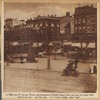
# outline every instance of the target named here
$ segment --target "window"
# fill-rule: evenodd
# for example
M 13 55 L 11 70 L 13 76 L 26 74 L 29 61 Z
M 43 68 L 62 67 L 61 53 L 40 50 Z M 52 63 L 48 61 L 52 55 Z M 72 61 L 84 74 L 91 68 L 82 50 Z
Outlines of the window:
M 81 19 L 78 20 L 81 21 Z
M 87 28 L 90 29 L 89 25 Z
M 54 24 L 52 22 L 51 27 L 54 27 Z
M 81 24 L 81 19 L 79 19 L 79 24 Z
M 88 34 L 90 31 L 90 26 L 89 27 L 88 25 L 86 30 Z
M 87 18 L 87 22 L 89 25 L 90 21 L 90 20 L 91 19 Z
M 80 33 L 82 31 L 81 28 L 82 27 L 79 27 L 79 31 L 78 32 Z
M 77 27 L 75 27 L 75 30 L 77 30 Z
M 38 24 L 36 24 L 35 27 L 36 29 L 38 26 Z
M 85 19 L 83 19 L 83 23 L 85 23 Z
M 59 27 L 59 24 L 57 24 L 57 27 Z
M 75 33 L 77 33 L 78 29 L 77 31 L 78 27 L 75 27 Z
M 42 23 L 40 23 L 40 27 L 42 27 Z
M 85 32 L 86 27 L 84 25 L 82 31 L 83 32 Z
M 46 26 L 48 26 L 48 23 L 46 23 Z
M 85 29 L 85 26 L 83 26 L 83 29 Z
M 81 27 L 79 27 L 79 30 L 81 30 Z
M 77 20 L 75 20 L 75 24 L 77 24 Z

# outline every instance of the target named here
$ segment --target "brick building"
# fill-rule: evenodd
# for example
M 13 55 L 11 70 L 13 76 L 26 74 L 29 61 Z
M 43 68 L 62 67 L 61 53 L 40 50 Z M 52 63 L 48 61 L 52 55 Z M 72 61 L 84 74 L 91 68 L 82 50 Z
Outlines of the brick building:
M 52 15 L 53 16 L 39 16 L 33 19 L 30 19 L 26 21 L 26 24 L 19 25 L 13 26 L 10 30 L 6 30 L 5 28 L 4 34 L 5 32 L 4 38 L 7 43 L 11 43 L 13 45 L 9 48 L 13 51 L 10 51 L 10 53 L 28 53 L 29 56 L 31 53 L 36 51 L 36 52 L 39 50 L 35 50 L 34 44 L 37 43 L 37 45 L 40 43 L 49 42 L 56 39 L 57 34 L 61 33 L 60 32 L 60 19 L 59 19 Z
M 35 20 L 30 19 L 26 21 L 26 23 L 28 26 L 37 30 L 43 30 L 41 31 L 42 33 L 45 28 L 47 32 L 48 29 L 49 28 L 51 33 L 53 34 L 57 33 L 56 34 L 60 32 L 60 19 L 59 18 L 55 18 L 57 17 L 52 15 L 52 16 L 47 15 L 49 16 L 41 16 L 37 15 L 39 16 L 34 19 Z
M 97 9 L 93 7 L 93 5 L 89 6 L 87 6 L 79 7 L 75 8 L 74 19 L 74 33 L 76 34 L 80 33 L 78 34 L 82 33 L 80 34 L 89 33 L 96 33 L 97 31 Z

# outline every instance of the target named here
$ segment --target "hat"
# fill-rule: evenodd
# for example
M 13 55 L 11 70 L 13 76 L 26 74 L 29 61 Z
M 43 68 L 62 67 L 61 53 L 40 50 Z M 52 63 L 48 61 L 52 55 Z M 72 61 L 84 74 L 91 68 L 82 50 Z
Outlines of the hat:
M 67 61 L 70 62 L 71 62 L 71 60 Z

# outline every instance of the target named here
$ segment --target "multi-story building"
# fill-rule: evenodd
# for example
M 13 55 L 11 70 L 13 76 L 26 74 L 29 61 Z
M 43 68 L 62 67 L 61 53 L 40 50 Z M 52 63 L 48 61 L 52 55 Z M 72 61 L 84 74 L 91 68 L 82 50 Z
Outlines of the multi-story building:
M 75 34 L 79 34 L 82 33 L 80 34 L 89 33 L 96 33 L 97 31 L 97 9 L 93 7 L 93 5 L 89 6 L 84 6 L 75 8 L 74 19 L 74 32 Z
M 7 18 L 5 21 L 5 29 L 10 29 L 16 26 L 18 26 L 26 23 L 25 20 L 19 20 L 16 18 L 17 19 L 11 18 Z
M 97 31 L 97 18 L 96 14 L 92 14 L 94 15 L 87 15 L 86 18 L 86 23 L 87 21 L 86 26 L 86 33 L 96 33 Z
M 19 25 L 27 24 L 26 23 L 26 21 L 24 20 L 19 20 Z
M 92 50 L 95 50 L 95 58 L 97 54 L 97 8 L 93 7 L 93 5 L 90 6 L 86 5 L 88 6 L 84 6 L 75 8 L 74 19 L 74 29 L 73 40 L 80 43 L 81 50 L 80 51 L 84 53 L 83 51 L 87 52 L 86 51 L 88 48 L 92 53 Z M 89 47 L 90 44 L 92 44 L 92 48 Z
M 36 17 L 33 21 L 32 19 L 26 21 L 26 27 L 28 27 L 38 31 L 42 34 L 52 35 L 50 36 L 56 35 L 60 33 L 60 19 L 55 17 L 56 16 L 51 15 L 53 16 L 40 16 Z
M 34 19 L 30 19 L 26 21 L 26 24 L 19 25 L 13 26 L 13 27 L 10 25 L 8 26 L 12 27 L 10 30 L 5 30 L 5 41 L 13 42 L 12 43 L 14 46 L 13 47 L 16 47 L 15 45 L 17 44 L 18 47 L 19 45 L 19 49 L 17 46 L 17 49 L 15 48 L 15 49 L 13 48 L 13 53 L 15 50 L 17 54 L 19 52 L 22 50 L 19 50 L 23 48 L 22 53 L 23 52 L 28 52 L 28 50 L 24 49 L 24 46 L 26 49 L 26 46 L 28 49 L 31 41 L 31 44 L 33 47 L 34 43 L 38 43 L 36 44 L 40 43 L 49 42 L 56 39 L 57 34 L 61 33 L 60 32 L 60 19 L 59 19 L 52 15 L 53 16 L 39 16 Z M 10 23 L 12 21 L 11 19 Z M 25 45 L 27 44 L 27 46 Z
M 5 27 L 6 27 L 10 28 L 19 24 L 18 21 L 18 19 L 9 18 L 5 20 Z

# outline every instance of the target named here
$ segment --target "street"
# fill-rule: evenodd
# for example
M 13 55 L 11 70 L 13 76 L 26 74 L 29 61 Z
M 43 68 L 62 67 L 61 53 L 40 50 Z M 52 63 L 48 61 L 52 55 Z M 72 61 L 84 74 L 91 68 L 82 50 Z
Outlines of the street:
M 54 60 L 51 56 L 51 69 L 47 69 L 47 59 L 45 58 L 37 58 L 35 59 L 39 62 L 35 63 L 22 63 L 24 64 L 16 63 L 9 63 L 9 66 L 6 66 L 6 63 L 4 69 L 5 69 L 4 72 L 5 79 L 4 80 L 4 92 L 57 92 L 72 93 L 70 92 L 79 93 L 86 93 L 90 92 L 92 93 L 96 92 L 97 82 L 97 75 L 95 74 L 89 74 L 88 72 L 88 68 L 90 65 L 90 63 L 85 63 L 79 62 L 78 66 L 78 70 L 80 73 L 78 77 L 68 76 L 62 76 L 62 72 L 66 65 L 68 59 L 63 60 L 62 58 L 61 60 L 59 56 L 58 58 L 60 59 Z

